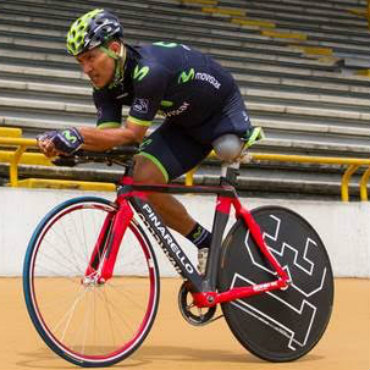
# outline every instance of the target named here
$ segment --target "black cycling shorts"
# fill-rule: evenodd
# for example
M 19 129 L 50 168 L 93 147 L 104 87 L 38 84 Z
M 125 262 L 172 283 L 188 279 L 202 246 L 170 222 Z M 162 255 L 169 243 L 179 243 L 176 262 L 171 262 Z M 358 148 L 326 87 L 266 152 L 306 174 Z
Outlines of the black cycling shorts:
M 171 121 L 166 121 L 147 138 L 146 138 L 141 146 L 139 155 L 146 157 L 153 161 L 161 171 L 168 182 L 182 175 L 192 169 L 208 156 L 212 149 L 212 142 L 219 137 L 225 134 L 233 133 L 242 138 L 251 127 L 249 117 L 239 90 L 236 88 L 227 100 L 219 112 L 214 115 L 200 125 L 195 127 L 186 127 L 179 125 Z

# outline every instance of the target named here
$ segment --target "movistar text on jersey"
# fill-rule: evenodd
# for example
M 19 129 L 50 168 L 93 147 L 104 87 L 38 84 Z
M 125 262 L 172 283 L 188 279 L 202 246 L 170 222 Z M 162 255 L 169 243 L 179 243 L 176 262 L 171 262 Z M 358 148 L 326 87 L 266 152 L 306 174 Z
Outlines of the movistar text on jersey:
M 208 82 L 209 83 L 215 87 L 217 89 L 219 89 L 221 85 L 217 79 L 213 76 L 206 73 L 197 72 L 195 75 L 195 80 L 199 80 Z

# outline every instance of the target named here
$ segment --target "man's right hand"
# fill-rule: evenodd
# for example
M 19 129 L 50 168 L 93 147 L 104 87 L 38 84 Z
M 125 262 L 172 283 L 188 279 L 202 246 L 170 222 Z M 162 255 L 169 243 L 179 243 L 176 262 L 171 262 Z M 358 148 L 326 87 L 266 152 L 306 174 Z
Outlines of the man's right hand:
M 56 150 L 55 146 L 52 140 L 53 135 L 57 132 L 55 131 L 50 131 L 44 133 L 37 136 L 37 143 L 40 150 L 43 154 L 49 158 L 54 157 L 60 154 L 60 152 Z
M 49 131 L 42 134 L 37 137 L 38 145 L 40 149 L 47 157 L 51 157 L 63 154 L 64 155 L 71 155 L 81 147 L 84 141 L 79 131 L 75 128 L 70 128 L 56 131 Z

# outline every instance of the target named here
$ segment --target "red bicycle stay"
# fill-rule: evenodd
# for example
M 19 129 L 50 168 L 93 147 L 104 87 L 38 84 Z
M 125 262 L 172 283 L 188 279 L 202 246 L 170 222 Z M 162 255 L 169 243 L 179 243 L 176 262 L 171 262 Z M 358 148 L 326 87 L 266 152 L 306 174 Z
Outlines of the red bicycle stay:
M 74 165 L 93 161 L 120 164 L 126 169 L 119 183 L 115 202 L 89 195 L 66 201 L 51 210 L 39 223 L 29 243 L 24 263 L 23 280 L 25 300 L 30 317 L 41 338 L 59 356 L 79 366 L 88 367 L 108 366 L 127 358 L 140 346 L 148 334 L 155 318 L 159 301 L 159 271 L 152 244 L 157 242 L 184 281 L 179 291 L 178 304 L 183 317 L 192 325 L 204 325 L 213 322 L 217 306 L 221 306 L 222 314 L 233 334 L 242 345 L 257 356 L 266 360 L 278 362 L 295 360 L 309 352 L 318 342 L 325 331 L 331 315 L 333 300 L 333 275 L 328 255 L 319 236 L 306 220 L 293 211 L 277 206 L 262 207 L 249 211 L 241 204 L 235 189 L 239 163 L 223 165 L 219 186 L 146 185 L 133 183 L 133 155 L 138 152 L 137 147 L 127 146 L 103 153 L 81 152 L 73 156 L 59 160 L 62 165 Z M 212 232 L 212 241 L 205 274 L 200 274 L 156 212 L 147 201 L 146 193 L 152 192 L 212 194 L 217 195 Z M 236 221 L 224 239 L 223 236 L 232 207 L 235 211 Z

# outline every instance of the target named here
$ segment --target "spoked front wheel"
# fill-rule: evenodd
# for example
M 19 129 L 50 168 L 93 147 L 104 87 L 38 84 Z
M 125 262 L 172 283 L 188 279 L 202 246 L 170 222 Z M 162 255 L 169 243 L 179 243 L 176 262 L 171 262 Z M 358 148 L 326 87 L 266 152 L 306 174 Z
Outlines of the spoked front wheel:
M 295 360 L 309 352 L 317 343 L 325 331 L 331 315 L 334 291 L 332 270 L 326 250 L 320 238 L 313 228 L 300 215 L 281 207 L 263 207 L 252 211 L 253 216 L 261 228 L 264 239 L 270 251 L 289 275 L 289 286 L 283 290 L 273 291 L 223 304 L 222 308 L 227 322 L 232 332 L 242 345 L 257 356 L 266 360 L 278 362 Z M 219 279 L 219 291 L 225 291 L 234 287 L 249 286 L 276 280 L 276 275 L 257 247 L 243 221 L 239 220 L 230 231 L 223 246 Z
M 65 202 L 55 208 L 45 216 L 36 229 L 28 246 L 24 264 L 24 293 L 28 311 L 34 325 L 44 341 L 53 351 L 68 361 L 81 366 L 92 367 L 111 365 L 125 358 L 138 348 L 148 334 L 156 314 L 159 295 L 159 280 L 157 264 L 153 250 L 148 239 L 139 224 L 132 220 L 123 237 L 112 278 L 106 282 L 99 282 L 91 278 L 86 278 L 85 274 L 103 225 L 108 223 L 114 217 L 116 210 L 115 205 L 104 199 L 92 197 L 82 197 Z M 104 239 L 108 240 L 111 236 L 111 230 L 109 225 Z M 102 256 L 100 252 L 94 258 L 97 267 Z

